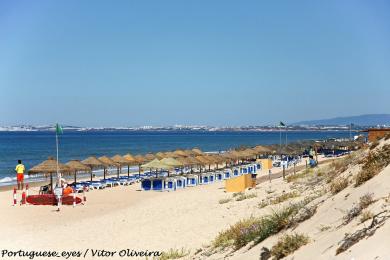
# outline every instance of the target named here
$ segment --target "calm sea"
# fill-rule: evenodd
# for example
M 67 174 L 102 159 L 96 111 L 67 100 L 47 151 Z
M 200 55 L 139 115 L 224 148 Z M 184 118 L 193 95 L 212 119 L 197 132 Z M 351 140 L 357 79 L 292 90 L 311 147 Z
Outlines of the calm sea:
M 59 140 L 60 144 L 59 157 L 61 162 L 66 162 L 71 159 L 83 159 L 91 155 L 98 156 L 106 155 L 111 156 L 118 154 L 123 155 L 127 153 L 135 154 L 153 152 L 174 150 L 179 148 L 184 149 L 189 149 L 194 147 L 198 147 L 204 151 L 217 151 L 224 150 L 242 145 L 273 144 L 279 143 L 279 132 L 194 132 L 190 131 L 170 132 L 144 132 L 102 131 L 86 132 L 66 131 L 61 135 Z M 0 184 L 8 184 L 15 176 L 14 169 L 18 159 L 22 160 L 27 169 L 32 166 L 37 164 L 44 160 L 49 156 L 55 156 L 55 136 L 54 132 L 0 132 Z M 349 131 L 295 131 L 287 133 L 287 141 L 291 142 L 299 140 L 311 140 L 331 138 L 342 138 L 349 137 Z M 283 133 L 282 141 L 285 142 L 285 133 Z

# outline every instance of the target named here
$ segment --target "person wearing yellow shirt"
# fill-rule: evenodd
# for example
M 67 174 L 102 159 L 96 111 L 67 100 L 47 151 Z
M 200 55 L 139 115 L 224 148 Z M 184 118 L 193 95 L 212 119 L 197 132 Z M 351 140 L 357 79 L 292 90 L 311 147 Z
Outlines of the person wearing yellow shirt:
M 16 173 L 18 190 L 22 190 L 24 187 L 24 178 L 25 166 L 23 165 L 21 160 L 18 160 L 18 164 L 15 169 Z

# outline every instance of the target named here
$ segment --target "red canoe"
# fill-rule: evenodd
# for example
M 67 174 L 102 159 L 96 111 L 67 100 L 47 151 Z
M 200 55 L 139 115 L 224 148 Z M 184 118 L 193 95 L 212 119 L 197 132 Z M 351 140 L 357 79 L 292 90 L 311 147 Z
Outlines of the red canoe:
M 27 203 L 35 205 L 57 205 L 57 200 L 54 194 L 43 194 L 41 195 L 31 195 L 27 197 Z M 65 205 L 72 205 L 73 203 L 73 196 L 64 196 L 62 199 L 62 204 Z M 78 204 L 82 202 L 82 200 L 78 197 L 76 197 L 76 204 Z

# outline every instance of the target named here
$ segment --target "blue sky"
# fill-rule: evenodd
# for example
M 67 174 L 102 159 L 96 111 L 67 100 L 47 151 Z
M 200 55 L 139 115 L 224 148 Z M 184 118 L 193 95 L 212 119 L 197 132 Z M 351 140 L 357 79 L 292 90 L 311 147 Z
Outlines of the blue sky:
M 0 1 L 0 125 L 21 124 L 46 124 L 56 122 L 84 126 L 118 126 L 196 124 L 221 125 L 273 124 L 282 120 L 286 122 L 372 113 L 390 113 L 390 3 L 386 1 L 186 1 L 38 1 Z

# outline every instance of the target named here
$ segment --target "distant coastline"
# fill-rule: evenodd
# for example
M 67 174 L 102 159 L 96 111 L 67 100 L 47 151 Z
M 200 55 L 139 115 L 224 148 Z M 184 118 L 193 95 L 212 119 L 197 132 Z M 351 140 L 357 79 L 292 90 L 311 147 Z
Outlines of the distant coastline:
M 252 132 L 260 132 L 289 131 L 348 131 L 350 130 L 349 126 L 300 126 L 293 125 L 282 127 L 270 126 L 249 126 L 227 127 L 203 126 L 168 126 L 164 127 L 154 126 L 130 127 L 88 127 L 66 126 L 63 127 L 64 131 L 86 132 L 91 131 L 97 132 L 98 131 L 118 131 L 141 132 L 151 132 L 155 131 L 172 132 L 184 131 L 199 132 L 241 132 L 245 131 Z M 53 126 L 33 126 L 21 125 L 19 126 L 0 126 L 0 132 L 47 132 L 55 130 Z M 362 130 L 368 127 L 354 126 L 352 130 Z

